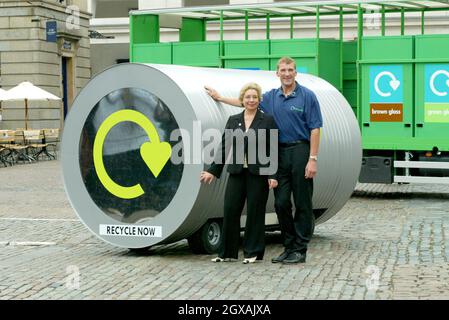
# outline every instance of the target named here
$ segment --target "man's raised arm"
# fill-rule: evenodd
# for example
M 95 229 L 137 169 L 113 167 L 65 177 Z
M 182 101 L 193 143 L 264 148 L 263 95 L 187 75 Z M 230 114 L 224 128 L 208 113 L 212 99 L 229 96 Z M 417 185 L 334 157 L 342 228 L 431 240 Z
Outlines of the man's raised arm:
M 243 107 L 239 99 L 237 98 L 229 98 L 221 96 L 216 90 L 208 86 L 205 86 L 206 91 L 214 100 L 238 107 Z

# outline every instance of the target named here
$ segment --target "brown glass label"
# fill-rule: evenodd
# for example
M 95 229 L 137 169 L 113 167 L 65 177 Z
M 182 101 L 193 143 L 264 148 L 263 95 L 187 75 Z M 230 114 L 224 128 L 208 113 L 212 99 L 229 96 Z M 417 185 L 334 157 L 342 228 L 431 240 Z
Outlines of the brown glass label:
M 383 104 L 370 104 L 370 122 L 403 122 L 403 104 L 393 103 L 385 103 Z

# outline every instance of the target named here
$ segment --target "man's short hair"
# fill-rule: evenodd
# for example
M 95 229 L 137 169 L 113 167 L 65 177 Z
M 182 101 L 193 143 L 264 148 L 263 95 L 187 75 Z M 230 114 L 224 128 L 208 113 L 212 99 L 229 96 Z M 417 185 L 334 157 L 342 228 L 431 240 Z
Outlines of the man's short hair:
M 286 56 L 287 57 L 283 57 L 278 60 L 277 65 L 277 70 L 279 70 L 280 63 L 281 64 L 293 64 L 296 70 L 296 64 L 295 60 L 291 58 Z
M 252 89 L 256 90 L 259 100 L 259 102 L 262 101 L 262 91 L 261 86 L 256 83 L 252 82 L 243 86 L 241 90 L 240 89 L 239 100 L 243 105 L 243 98 L 245 94 L 248 90 Z

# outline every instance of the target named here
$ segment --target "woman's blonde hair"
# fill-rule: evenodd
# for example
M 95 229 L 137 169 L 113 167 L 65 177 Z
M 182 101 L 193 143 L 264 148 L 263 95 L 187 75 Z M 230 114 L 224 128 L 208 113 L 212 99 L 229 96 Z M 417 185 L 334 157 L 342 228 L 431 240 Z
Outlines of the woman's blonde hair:
M 259 102 L 262 101 L 262 90 L 260 86 L 256 83 L 252 82 L 253 83 L 249 83 L 243 86 L 241 90 L 240 89 L 239 100 L 242 104 L 243 102 L 243 98 L 245 94 L 248 90 L 252 89 L 256 90 L 259 100 Z

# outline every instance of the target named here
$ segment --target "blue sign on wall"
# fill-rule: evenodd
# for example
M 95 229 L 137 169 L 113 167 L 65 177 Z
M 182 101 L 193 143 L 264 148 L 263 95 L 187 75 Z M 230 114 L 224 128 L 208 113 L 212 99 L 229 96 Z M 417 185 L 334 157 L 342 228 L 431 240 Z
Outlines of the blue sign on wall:
M 398 65 L 384 65 L 380 66 L 370 66 L 370 103 L 403 103 L 403 67 Z
M 57 40 L 57 22 L 55 21 L 47 21 L 46 24 L 46 41 L 49 42 L 56 42 Z

